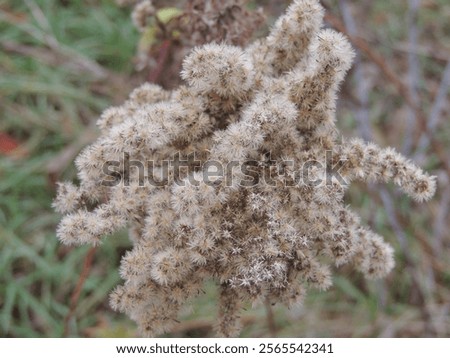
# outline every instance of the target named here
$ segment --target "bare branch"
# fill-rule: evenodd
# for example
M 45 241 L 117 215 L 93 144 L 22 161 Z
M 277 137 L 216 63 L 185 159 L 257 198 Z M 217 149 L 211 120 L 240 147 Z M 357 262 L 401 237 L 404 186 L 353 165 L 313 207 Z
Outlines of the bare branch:
M 408 42 L 410 50 L 408 53 L 408 83 L 411 99 L 420 105 L 421 101 L 418 91 L 420 71 L 420 66 L 417 55 L 418 32 L 417 23 L 417 18 L 421 0 L 409 0 L 409 4 L 407 17 L 408 29 Z M 406 124 L 403 147 L 403 151 L 406 155 L 410 153 L 413 145 L 413 135 L 416 127 L 417 117 L 416 113 L 413 108 L 408 108 L 407 120 Z
M 418 143 L 418 147 L 415 156 L 416 161 L 421 161 L 426 150 L 430 143 L 430 138 L 429 133 L 434 133 L 441 117 L 441 114 L 446 102 L 448 99 L 447 93 L 450 86 L 450 59 L 446 66 L 444 71 L 439 89 L 431 109 L 430 112 L 429 119 L 427 122 L 428 133 L 422 133 Z
M 70 308 L 68 313 L 65 318 L 64 323 L 64 337 L 67 337 L 69 333 L 69 325 L 70 321 L 75 313 L 80 295 L 83 288 L 85 282 L 89 275 L 92 265 L 96 250 L 96 247 L 92 247 L 88 252 L 85 258 L 82 271 L 80 274 L 79 279 L 75 288 L 71 296 L 70 303 Z
M 355 96 L 359 102 L 358 108 L 355 115 L 356 115 L 358 130 L 362 138 L 366 141 L 372 140 L 372 133 L 368 108 L 369 104 L 369 89 L 372 85 L 369 81 L 364 78 L 364 70 L 359 50 L 357 53 L 355 60 L 354 80 L 356 87 Z M 340 0 L 339 5 L 345 24 L 350 35 L 356 35 L 357 31 L 356 24 L 353 18 L 346 0 Z

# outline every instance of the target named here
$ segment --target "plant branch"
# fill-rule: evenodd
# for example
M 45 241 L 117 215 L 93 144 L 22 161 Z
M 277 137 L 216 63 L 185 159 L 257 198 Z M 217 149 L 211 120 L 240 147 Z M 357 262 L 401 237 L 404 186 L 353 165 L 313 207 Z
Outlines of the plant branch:
M 277 333 L 278 329 L 277 328 L 274 316 L 272 304 L 268 298 L 266 298 L 265 303 L 265 304 L 267 323 L 271 337 L 277 337 Z
M 64 323 L 64 337 L 67 337 L 69 333 L 69 324 L 71 320 L 75 313 L 81 292 L 85 282 L 89 275 L 97 247 L 92 247 L 88 252 L 86 256 L 83 264 L 83 268 L 81 272 L 76 286 L 72 293 L 70 300 L 70 306 L 69 311 L 65 318 Z
M 421 104 L 421 99 L 418 92 L 420 69 L 420 65 L 418 60 L 417 51 L 418 36 L 417 19 L 421 0 L 409 0 L 408 13 L 407 12 L 408 34 L 408 43 L 411 50 L 408 54 L 408 80 L 409 92 L 412 100 L 419 105 Z M 413 108 L 408 108 L 407 119 L 407 123 L 405 131 L 403 147 L 403 151 L 406 155 L 410 153 L 413 145 L 413 138 L 414 130 L 416 127 L 417 117 L 416 112 Z

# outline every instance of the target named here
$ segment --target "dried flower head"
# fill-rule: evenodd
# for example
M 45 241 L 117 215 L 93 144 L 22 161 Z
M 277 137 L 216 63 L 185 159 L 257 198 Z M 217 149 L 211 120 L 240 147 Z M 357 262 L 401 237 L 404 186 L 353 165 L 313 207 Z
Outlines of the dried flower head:
M 296 0 L 275 24 L 268 37 L 243 48 L 222 44 L 210 44 L 196 49 L 184 60 L 182 76 L 188 84 L 170 92 L 149 83 L 135 90 L 123 106 L 106 110 L 98 122 L 102 135 L 95 143 L 85 149 L 76 160 L 80 183 L 77 189 L 72 184 L 61 184 L 54 208 L 65 214 L 57 230 L 58 238 L 65 244 L 98 244 L 103 236 L 128 226 L 133 247 L 122 259 L 120 274 L 124 281 L 111 295 L 111 307 L 127 314 L 138 323 L 143 335 L 152 336 L 166 332 L 174 323 L 180 308 L 187 299 L 200 293 L 204 280 L 212 278 L 220 284 L 219 314 L 216 328 L 220 336 L 231 336 L 239 334 L 239 312 L 242 301 L 268 301 L 292 305 L 300 302 L 308 286 L 326 290 L 331 284 L 331 270 L 324 262 L 331 260 L 337 266 L 349 263 L 369 278 L 384 277 L 394 267 L 393 248 L 361 223 L 359 217 L 346 206 L 342 198 L 352 180 L 385 182 L 392 181 L 416 201 L 429 200 L 435 191 L 435 180 L 391 148 L 383 149 L 357 139 L 339 140 L 335 117 L 335 99 L 338 88 L 351 64 L 354 54 L 345 37 L 331 30 L 321 30 L 323 11 L 318 0 Z M 139 163 L 151 163 L 152 172 L 145 172 Z M 116 163 L 116 171 L 110 171 L 104 163 Z
M 184 15 L 179 24 L 180 27 L 189 35 L 186 40 L 192 45 L 199 45 L 215 41 L 222 41 L 228 44 L 238 46 L 246 45 L 251 38 L 254 32 L 264 21 L 264 16 L 261 8 L 254 10 L 249 10 L 247 7 L 248 0 L 190 0 L 186 2 L 186 9 Z
M 151 0 L 143 0 L 136 5 L 132 13 L 132 17 L 133 23 L 139 31 L 144 31 L 147 26 L 147 19 L 155 15 L 155 11 L 156 11 Z
M 167 3 L 155 2 L 155 7 L 150 0 L 134 1 L 134 8 L 132 14 L 133 23 L 142 34 L 138 46 L 136 60 L 136 69 L 141 70 L 148 69 L 150 72 L 148 77 L 150 81 L 160 84 L 168 88 L 174 88 L 180 84 L 179 74 L 183 59 L 193 47 L 213 42 L 239 46 L 247 45 L 254 33 L 264 22 L 262 8 L 248 9 L 248 0 L 185 0 L 182 7 L 166 7 Z

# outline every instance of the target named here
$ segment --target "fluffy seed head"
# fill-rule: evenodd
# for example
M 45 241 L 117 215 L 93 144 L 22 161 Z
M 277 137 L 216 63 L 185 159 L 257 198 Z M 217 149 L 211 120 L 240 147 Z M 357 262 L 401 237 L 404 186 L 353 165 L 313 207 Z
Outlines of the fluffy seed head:
M 354 53 L 344 36 L 331 30 L 321 30 L 323 11 L 318 0 L 296 0 L 275 24 L 268 37 L 243 49 L 214 43 L 194 49 L 185 60 L 182 75 L 188 85 L 169 92 L 153 84 L 145 84 L 134 90 L 124 105 L 104 111 L 98 122 L 102 134 L 96 142 L 81 152 L 76 161 L 80 185 L 60 184 L 54 208 L 65 215 L 58 226 L 57 236 L 64 245 L 99 244 L 102 238 L 127 227 L 133 247 L 127 252 L 121 262 L 120 274 L 124 281 L 111 295 L 111 306 L 137 321 L 143 335 L 152 336 L 167 332 L 173 325 L 184 302 L 201 293 L 203 282 L 211 278 L 220 284 L 216 330 L 219 335 L 227 337 L 238 335 L 240 330 L 239 316 L 242 302 L 266 302 L 292 305 L 300 303 L 307 288 L 325 290 L 331 285 L 332 270 L 324 261 L 335 265 L 352 264 L 368 278 L 382 278 L 394 267 L 393 250 L 382 238 L 363 225 L 356 214 L 345 205 L 344 194 L 353 180 L 384 182 L 391 181 L 417 201 L 429 200 L 435 191 L 436 181 L 392 148 L 383 149 L 357 139 L 339 139 L 335 115 L 337 92 L 346 72 L 350 68 Z M 142 29 L 151 11 L 151 2 L 143 1 L 134 17 Z
M 189 56 L 184 60 L 183 67 L 182 76 L 194 90 L 202 94 L 213 92 L 222 97 L 228 97 L 237 98 L 242 97 L 252 88 L 254 75 L 251 61 L 247 54 L 239 48 L 222 44 L 209 44 L 202 47 L 195 48 Z

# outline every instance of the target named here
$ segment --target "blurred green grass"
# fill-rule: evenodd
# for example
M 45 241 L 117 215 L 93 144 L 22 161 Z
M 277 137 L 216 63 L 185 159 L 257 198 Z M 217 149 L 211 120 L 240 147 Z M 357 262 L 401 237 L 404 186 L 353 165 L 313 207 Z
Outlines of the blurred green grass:
M 116 6 L 113 1 L 71 1 L 44 0 L 40 1 L 0 1 L 0 22 L 1 46 L 6 44 L 9 51 L 0 51 L 0 132 L 7 133 L 19 142 L 25 153 L 20 159 L 0 155 L 0 336 L 27 337 L 61 337 L 64 331 L 64 319 L 68 312 L 69 298 L 77 282 L 88 248 L 66 248 L 57 243 L 55 228 L 59 218 L 51 207 L 54 191 L 46 168 L 57 154 L 76 139 L 104 108 L 118 99 L 123 99 L 132 87 L 125 79 L 131 76 L 133 65 L 131 59 L 134 53 L 137 34 L 129 20 L 129 14 Z M 70 322 L 70 336 L 83 336 L 83 330 L 96 324 L 98 320 L 97 312 L 106 310 L 108 293 L 119 281 L 117 269 L 121 254 L 128 244 L 123 234 L 98 250 L 93 270 L 86 282 L 76 313 L 77 319 Z M 74 179 L 74 169 L 70 167 L 62 174 L 63 178 Z M 117 84 L 117 78 L 124 78 L 121 88 Z M 28 51 L 31 55 L 27 56 L 19 51 Z
M 133 72 L 132 60 L 138 38 L 129 18 L 129 11 L 117 7 L 113 0 L 66 1 L 60 0 L 0 1 L 0 93 L 0 132 L 6 133 L 21 143 L 22 155 L 15 157 L 0 155 L 0 337 L 60 337 L 64 335 L 64 320 L 69 310 L 70 296 L 77 283 L 88 248 L 67 248 L 56 242 L 55 229 L 59 217 L 51 208 L 54 190 L 47 166 L 65 149 L 86 133 L 101 111 L 111 104 L 123 101 L 137 82 L 145 80 Z M 397 267 L 384 282 L 369 282 L 345 267 L 337 270 L 333 288 L 327 292 L 312 291 L 308 294 L 304 305 L 290 310 L 277 306 L 273 308 L 279 336 L 419 336 L 427 334 L 423 305 L 411 280 L 403 255 L 382 205 L 374 200 L 364 185 L 355 185 L 347 199 L 365 221 L 395 246 Z M 120 280 L 117 272 L 121 256 L 129 246 L 124 232 L 106 240 L 96 253 L 93 268 L 84 286 L 75 314 L 68 327 L 70 336 L 136 336 L 134 323 L 123 315 L 113 312 L 108 305 L 108 293 Z M 446 233 L 444 250 L 438 258 L 426 251 L 426 243 L 417 239 L 417 233 L 432 241 L 432 232 L 429 223 L 437 214 L 437 202 L 418 207 L 403 197 L 396 203 L 396 209 L 413 224 L 405 233 L 408 246 L 428 296 L 432 298 L 431 312 L 441 318 L 438 335 L 449 336 L 450 322 L 448 316 L 450 292 L 449 237 Z M 383 0 L 376 2 L 365 23 L 381 43 L 380 50 L 395 66 L 402 67 L 394 44 L 405 39 L 403 16 L 406 5 Z M 404 105 L 386 83 L 376 87 L 371 96 L 371 116 L 376 138 L 381 145 L 394 145 L 403 128 L 392 121 L 398 108 Z M 184 310 L 180 320 L 187 324 L 172 336 L 209 336 L 210 323 L 214 320 L 216 291 L 213 283 L 207 283 L 204 294 L 192 302 L 192 311 Z M 423 29 L 434 28 L 429 34 L 431 43 L 439 46 L 441 41 L 448 41 L 448 8 L 445 0 L 429 1 L 436 7 L 425 7 L 419 18 Z M 269 336 L 265 306 L 254 308 L 246 307 L 244 336 Z M 422 90 L 438 82 L 443 66 L 429 56 L 420 56 L 425 80 L 421 84 Z M 354 116 L 344 101 L 340 114 L 340 128 L 348 135 L 356 135 Z M 60 175 L 60 179 L 75 180 L 74 165 L 68 165 Z M 443 266 L 438 270 L 432 266 L 433 259 Z M 431 160 L 427 169 L 437 170 Z M 432 286 L 428 287 L 429 275 L 433 275 Z

